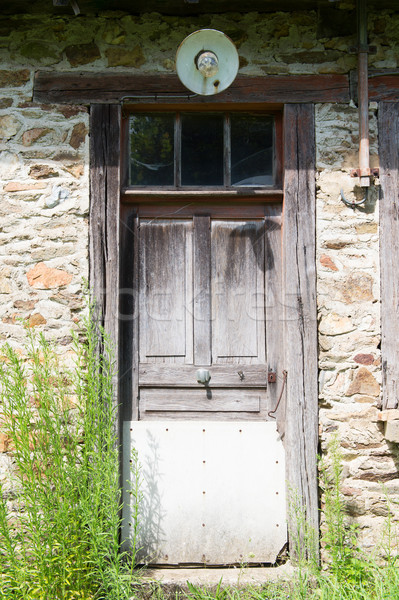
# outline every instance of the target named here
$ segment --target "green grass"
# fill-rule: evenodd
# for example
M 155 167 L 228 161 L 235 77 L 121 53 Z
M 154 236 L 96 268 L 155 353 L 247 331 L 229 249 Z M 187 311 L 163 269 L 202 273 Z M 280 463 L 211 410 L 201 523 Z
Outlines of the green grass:
M 10 600 L 61 600 L 122 599 L 129 598 L 134 558 L 120 552 L 119 536 L 121 503 L 118 469 L 118 447 L 114 429 L 115 409 L 112 400 L 112 353 L 106 342 L 106 354 L 98 359 L 96 354 L 97 334 L 92 319 L 83 320 L 83 331 L 75 343 L 76 358 L 74 369 L 66 370 L 58 359 L 56 349 L 41 336 L 34 336 L 28 331 L 24 358 L 9 346 L 3 347 L 0 369 L 1 430 L 7 435 L 15 470 L 14 493 L 0 488 L 0 598 Z

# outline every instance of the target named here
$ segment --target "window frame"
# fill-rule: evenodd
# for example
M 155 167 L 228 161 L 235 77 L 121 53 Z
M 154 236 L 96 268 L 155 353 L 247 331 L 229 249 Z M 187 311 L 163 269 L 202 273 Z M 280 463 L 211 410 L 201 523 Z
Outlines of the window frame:
M 153 201 L 155 197 L 157 202 L 163 200 L 194 197 L 199 201 L 209 200 L 210 197 L 231 199 L 235 198 L 243 200 L 243 198 L 270 202 L 282 202 L 283 198 L 283 111 L 279 108 L 261 107 L 249 104 L 241 105 L 206 105 L 191 103 L 168 104 L 160 103 L 155 105 L 151 103 L 137 103 L 124 107 L 122 115 L 121 146 L 121 199 L 123 203 Z M 274 118 L 274 175 L 275 181 L 273 186 L 141 186 L 132 186 L 128 185 L 129 171 L 129 116 L 139 113 L 166 113 L 179 114 L 186 113 L 235 114 L 239 113 L 244 114 L 270 116 Z

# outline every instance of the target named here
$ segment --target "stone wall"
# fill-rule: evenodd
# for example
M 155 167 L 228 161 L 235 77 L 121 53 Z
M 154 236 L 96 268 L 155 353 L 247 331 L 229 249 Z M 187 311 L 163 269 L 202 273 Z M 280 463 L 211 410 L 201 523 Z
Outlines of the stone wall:
M 174 72 L 175 50 L 186 35 L 204 26 L 225 31 L 237 45 L 240 57 L 240 73 L 249 75 L 327 73 L 347 73 L 356 67 L 356 56 L 347 50 L 356 43 L 353 3 L 341 3 L 332 16 L 307 12 L 201 16 L 193 18 L 167 17 L 154 13 L 137 16 L 111 12 L 92 17 L 26 15 L 0 18 L 0 175 L 2 192 L 0 202 L 0 340 L 20 347 L 23 334 L 23 321 L 58 341 L 61 353 L 71 353 L 71 333 L 82 307 L 82 282 L 88 273 L 88 112 L 85 107 L 37 105 L 31 102 L 33 74 L 38 69 L 65 71 L 116 71 L 134 73 Z M 396 446 L 385 441 L 377 416 L 380 397 L 380 355 L 378 221 L 378 187 L 373 188 L 364 207 L 354 210 L 344 205 L 339 197 L 341 188 L 348 199 L 359 199 L 361 192 L 349 174 L 351 168 L 357 167 L 357 111 L 355 106 L 325 104 L 316 106 L 317 169 L 317 250 L 320 365 L 320 431 L 322 452 L 326 452 L 328 440 L 338 434 L 344 457 L 343 491 L 349 514 L 359 523 L 364 546 L 372 546 L 380 536 L 389 497 L 397 520 L 396 503 L 399 499 L 399 476 Z M 370 41 L 378 50 L 370 59 L 372 68 L 397 68 L 399 56 L 399 13 L 370 14 Z M 13 457 L 7 452 L 7 440 L 0 438 L 0 481 L 7 480 Z M 372 166 L 378 166 L 376 104 L 370 104 Z

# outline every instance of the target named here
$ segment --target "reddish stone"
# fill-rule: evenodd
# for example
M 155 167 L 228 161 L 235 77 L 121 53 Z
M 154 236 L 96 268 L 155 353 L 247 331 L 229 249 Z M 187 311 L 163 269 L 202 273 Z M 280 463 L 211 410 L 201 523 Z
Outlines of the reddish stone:
M 68 106 L 62 107 L 64 106 L 57 107 L 58 112 L 64 116 L 66 118 L 70 118 L 80 113 L 85 112 L 87 113 L 87 107 L 75 106 L 71 105 L 73 106 Z
M 13 192 L 24 191 L 44 189 L 46 188 L 46 184 L 44 183 L 27 183 L 25 184 L 17 182 L 10 182 L 4 186 L 4 191 L 7 192 Z
M 34 128 L 25 132 L 22 137 L 22 142 L 24 146 L 30 146 L 30 145 L 50 132 L 51 130 L 47 128 Z
M 35 179 L 41 179 L 53 177 L 56 177 L 60 174 L 54 170 L 54 169 L 47 165 L 40 164 L 36 164 L 31 167 L 29 172 L 29 176 Z
M 73 163 L 75 164 L 67 165 L 64 167 L 66 171 L 73 175 L 75 178 L 79 178 L 83 175 L 84 171 L 84 165 L 80 163 Z
M 334 271 L 338 271 L 338 268 L 329 256 L 328 256 L 324 254 L 320 257 L 320 263 L 325 267 L 330 269 Z
M 373 396 L 379 396 L 380 391 L 380 387 L 378 383 L 372 374 L 364 367 L 360 367 L 357 371 L 354 379 L 350 385 L 346 393 L 347 396 L 358 394 Z
M 347 278 L 340 289 L 343 301 L 347 303 L 351 303 L 359 301 L 369 301 L 374 300 L 372 290 L 373 284 L 373 280 L 370 275 L 363 273 L 352 273 Z
M 18 71 L 13 70 L 9 71 L 5 70 L 0 70 L 0 87 L 19 87 L 23 85 L 29 81 L 30 77 L 30 71 L 26 69 L 24 70 L 16 70 Z
M 357 496 L 361 494 L 361 490 L 358 489 L 350 486 L 341 486 L 341 491 L 344 495 L 351 496 Z
M 0 432 L 0 453 L 8 452 L 6 451 L 9 449 L 10 441 L 9 437 L 5 434 Z
M 373 364 L 374 360 L 374 356 L 370 354 L 358 354 L 354 357 L 354 361 L 360 364 L 366 365 L 370 365 Z
M 69 144 L 75 149 L 79 148 L 79 147 L 85 140 L 87 134 L 87 130 L 86 127 L 84 123 L 77 123 L 73 128 Z
M 2 320 L 3 323 L 8 324 L 15 324 L 16 322 L 16 320 L 21 318 L 21 315 L 18 313 L 14 313 L 10 316 L 4 317 Z
M 30 329 L 31 328 L 35 327 L 39 325 L 45 324 L 47 323 L 46 319 L 39 313 L 35 313 L 30 316 L 28 321 Z
M 29 285 L 35 289 L 51 289 L 63 286 L 69 285 L 72 279 L 72 274 L 69 273 L 63 270 L 47 267 L 42 261 L 34 266 L 27 274 Z

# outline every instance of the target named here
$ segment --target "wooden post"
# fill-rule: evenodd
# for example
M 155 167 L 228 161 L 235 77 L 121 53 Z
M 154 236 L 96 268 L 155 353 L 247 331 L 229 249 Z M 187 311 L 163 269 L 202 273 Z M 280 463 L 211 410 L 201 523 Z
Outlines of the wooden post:
M 91 293 L 96 304 L 95 313 L 98 324 L 103 327 L 115 352 L 114 400 L 117 417 L 115 425 L 117 435 L 119 439 L 118 374 L 119 329 L 119 220 L 120 168 L 120 125 L 121 113 L 119 105 L 98 105 L 91 105 L 90 116 L 90 205 L 89 228 L 89 280 Z M 99 353 L 104 351 L 103 343 L 99 337 Z
M 316 234 L 315 215 L 315 150 L 314 107 L 310 104 L 287 104 L 284 113 L 284 158 L 285 164 L 284 181 L 283 238 L 283 288 L 285 361 L 287 373 L 286 406 L 286 427 L 285 444 L 290 504 L 288 508 L 291 555 L 297 553 L 296 541 L 302 542 L 301 553 L 318 552 L 318 544 L 314 543 L 314 548 L 309 547 L 307 532 L 297 513 L 298 507 L 317 542 L 319 528 L 317 462 L 318 440 L 318 372 L 315 241 Z
M 381 189 L 379 209 L 380 215 L 380 255 L 381 277 L 381 322 L 382 338 L 381 343 L 382 365 L 383 395 L 383 409 L 397 409 L 399 397 L 399 347 L 398 343 L 399 335 L 399 269 L 397 263 L 399 251 L 399 103 L 382 102 L 379 108 L 379 133 L 380 177 Z

